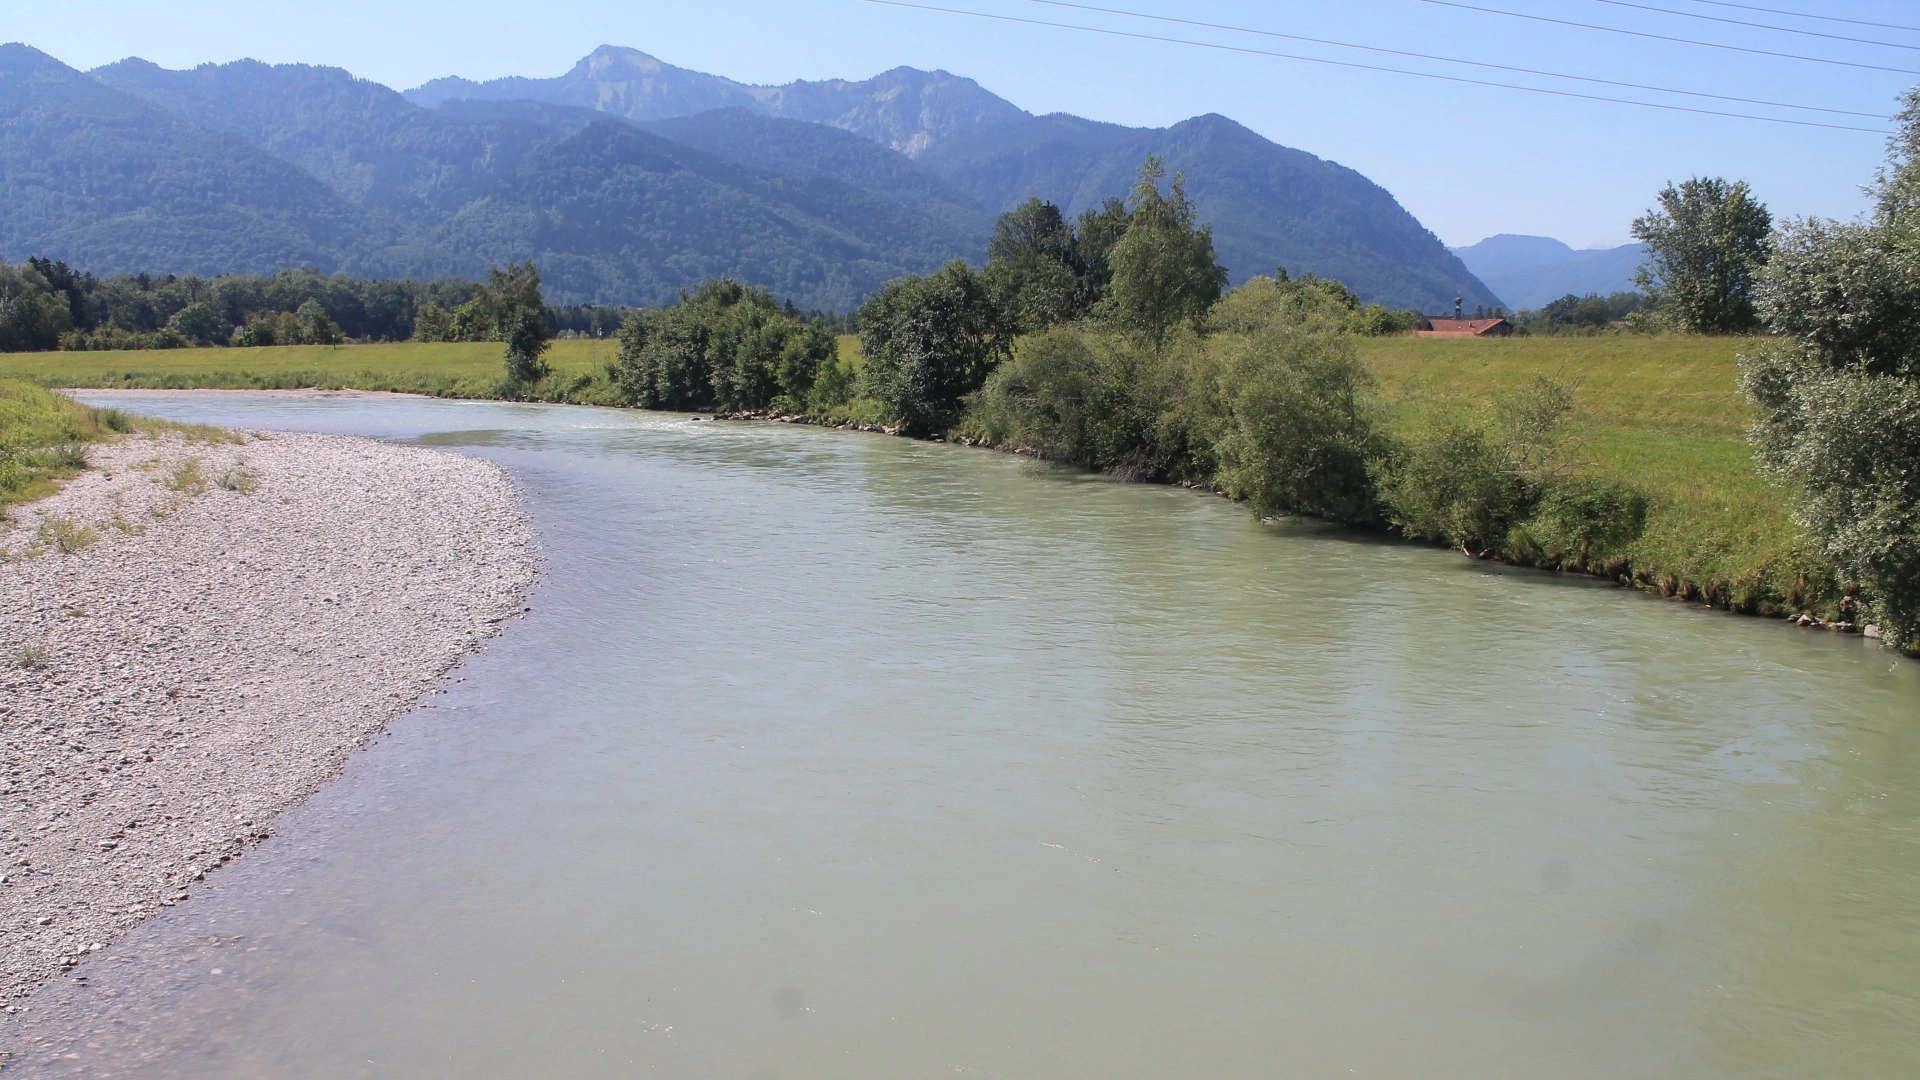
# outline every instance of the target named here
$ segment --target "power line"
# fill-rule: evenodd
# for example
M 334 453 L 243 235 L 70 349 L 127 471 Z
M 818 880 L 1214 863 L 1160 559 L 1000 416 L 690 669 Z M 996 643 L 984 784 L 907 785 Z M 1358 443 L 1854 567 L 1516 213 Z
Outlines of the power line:
M 1884 120 L 1885 113 L 1849 110 L 1711 93 L 1554 72 L 1488 62 L 1468 60 L 1404 50 L 1358 44 L 1265 30 L 1068 2 L 1064 0 L 1028 0 L 1037 4 L 1219 30 L 1461 65 L 1625 88 L 1696 97 L 1747 104 Z
M 1920 46 L 1902 44 L 1774 25 L 1746 20 L 1683 11 L 1625 0 L 1593 0 L 1598 3 L 1737 26 L 1823 38 L 1832 40 L 1916 51 L 1920 51 Z
M 1461 77 L 1231 45 L 983 12 L 896 0 L 862 0 L 867 3 L 900 8 L 959 15 L 1004 22 L 1071 30 L 1137 40 L 1177 44 L 1242 54 L 1293 60 L 1351 69 L 1390 73 L 1447 82 L 1521 91 L 1552 96 L 1635 106 L 1677 112 L 1881 135 L 1892 134 L 1888 130 L 1822 122 L 1730 112 L 1679 105 L 1643 101 Z
M 1912 69 L 1870 64 L 1774 51 L 1658 34 L 1602 25 L 1584 23 L 1531 14 L 1477 6 L 1448 0 L 1421 0 L 1421 2 L 1454 8 L 1560 25 L 1711 48 L 1853 68 L 1913 75 Z
M 1834 22 L 1920 33 L 1920 27 L 1810 13 L 1731 2 L 1727 0 L 1690 0 L 1690 2 L 1726 8 L 1789 16 L 1803 19 Z

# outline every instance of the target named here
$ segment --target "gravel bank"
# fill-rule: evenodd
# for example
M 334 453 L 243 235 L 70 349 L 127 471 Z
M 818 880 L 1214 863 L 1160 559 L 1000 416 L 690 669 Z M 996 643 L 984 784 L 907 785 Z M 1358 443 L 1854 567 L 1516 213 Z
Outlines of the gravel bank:
M 94 468 L 45 501 L 14 509 L 0 536 L 0 1010 L 14 1012 L 38 981 L 65 971 L 84 978 L 84 956 L 149 914 L 191 897 L 195 882 L 267 835 L 272 817 L 338 773 L 351 749 L 409 706 L 518 610 L 537 570 L 530 526 L 502 469 L 456 454 L 336 436 L 250 432 L 239 445 L 134 436 L 91 451 Z

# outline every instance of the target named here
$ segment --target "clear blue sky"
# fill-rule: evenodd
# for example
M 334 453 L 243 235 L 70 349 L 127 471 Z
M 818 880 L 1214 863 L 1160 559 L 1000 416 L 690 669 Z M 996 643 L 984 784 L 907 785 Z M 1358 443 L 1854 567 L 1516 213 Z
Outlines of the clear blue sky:
M 1165 125 L 1206 111 L 1228 115 L 1270 138 L 1355 168 L 1382 184 L 1445 241 L 1458 246 L 1501 231 L 1552 235 L 1582 247 L 1626 242 L 1628 224 L 1665 181 L 1700 174 L 1747 180 L 1778 216 L 1853 216 L 1884 149 L 1883 136 L 1650 110 L 1203 48 L 840 0 L 514 0 L 475 0 L 454 4 L 358 0 L 299 5 L 225 0 L 6 2 L 0 6 L 0 40 L 21 40 L 81 69 L 136 55 L 171 68 L 241 58 L 334 65 L 400 89 L 440 76 L 558 75 L 602 42 L 637 47 L 672 63 L 755 83 L 870 75 L 897 65 L 949 69 L 1036 113 L 1060 111 L 1131 125 Z M 1886 115 L 1920 73 L 1920 32 L 1806 19 L 1693 0 L 1634 0 L 1640 5 L 1863 39 L 1846 41 L 1711 22 L 1599 0 L 1461 0 L 1481 7 L 1897 69 L 1877 72 L 1490 15 L 1420 0 L 1088 0 L 1097 6 L 1570 74 Z M 924 0 L 937 6 L 1591 93 L 1883 128 L 1887 121 L 1662 95 L 1043 5 L 1032 0 Z M 1920 27 L 1920 3 L 1891 0 L 1742 0 L 1752 6 Z

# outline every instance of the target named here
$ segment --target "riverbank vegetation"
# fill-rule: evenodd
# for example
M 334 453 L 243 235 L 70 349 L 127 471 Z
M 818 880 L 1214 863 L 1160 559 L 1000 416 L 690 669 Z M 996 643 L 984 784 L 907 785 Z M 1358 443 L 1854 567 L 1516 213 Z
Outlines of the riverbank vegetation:
M 65 397 L 29 383 L 8 379 L 0 381 L 0 515 L 10 506 L 50 494 L 57 482 L 75 474 L 86 466 L 86 445 L 132 429 L 132 420 L 117 411 L 90 409 Z
M 1887 595 L 1912 586 L 1909 562 L 1872 555 L 1868 540 L 1835 540 L 1867 515 L 1914 505 L 1885 474 L 1876 511 L 1855 498 L 1818 499 L 1820 466 L 1774 447 L 1758 462 L 1748 438 L 1760 404 L 1777 432 L 1780 399 L 1750 375 L 1743 396 L 1736 356 L 1769 354 L 1762 339 L 1702 334 L 1545 335 L 1494 341 L 1414 338 L 1408 314 L 1366 305 L 1341 283 L 1279 270 L 1230 290 L 1180 184 L 1149 160 L 1132 195 L 1070 219 L 1036 199 L 1001 217 L 983 268 L 962 263 L 888 283 L 861 308 L 856 339 L 738 282 L 707 282 L 670 307 L 628 313 L 615 341 L 558 340 L 536 368 L 503 378 L 498 345 L 467 342 L 68 355 L 8 363 L 37 380 L 96 386 L 345 387 L 699 411 L 870 427 L 1000 447 L 1130 479 L 1216 489 L 1264 515 L 1304 514 L 1526 565 L 1593 574 L 1737 612 L 1812 616 L 1839 625 L 1877 619 L 1895 642 L 1912 641 L 1907 602 Z M 1785 302 L 1754 303 L 1749 294 L 1767 274 L 1727 273 L 1711 252 L 1693 261 L 1735 295 L 1710 296 L 1712 281 L 1680 288 L 1677 257 L 1645 323 L 1684 321 L 1685 311 L 1756 312 L 1777 332 L 1795 334 Z M 1678 188 L 1663 194 L 1665 244 L 1692 244 L 1693 219 L 1716 221 L 1716 198 L 1748 225 L 1765 215 L 1739 185 L 1694 185 L 1695 207 Z M 1618 297 L 1583 314 L 1569 304 L 1565 324 L 1648 309 Z M 423 337 L 443 337 L 454 313 L 422 309 Z M 1810 242 L 1783 246 L 1770 272 L 1782 281 Z M 1746 268 L 1758 254 L 1748 237 L 1734 254 Z M 1883 393 L 1879 414 L 1902 407 Z
M 500 322 L 502 288 L 520 285 L 523 266 L 497 271 L 486 283 L 461 280 L 371 280 L 301 269 L 270 274 L 222 276 L 123 274 L 103 278 L 54 260 L 35 257 L 18 264 L 0 263 L 0 352 L 171 349 L 212 346 L 334 345 L 349 342 L 503 340 Z M 561 337 L 611 337 L 628 313 L 627 308 L 542 305 L 545 325 Z
M 89 465 L 88 446 L 131 433 L 153 434 L 170 433 L 193 442 L 222 442 L 237 439 L 233 433 L 211 427 L 133 416 L 111 408 L 91 408 L 34 383 L 10 377 L 0 368 L 0 518 L 9 506 L 34 500 L 51 493 L 61 480 L 71 478 Z

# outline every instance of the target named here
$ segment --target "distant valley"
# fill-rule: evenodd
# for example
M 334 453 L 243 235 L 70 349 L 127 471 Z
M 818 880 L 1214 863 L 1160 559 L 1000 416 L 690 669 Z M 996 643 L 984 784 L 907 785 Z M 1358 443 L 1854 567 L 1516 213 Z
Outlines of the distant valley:
M 1368 301 L 1438 312 L 1460 294 L 1469 307 L 1522 302 L 1485 283 L 1385 191 L 1355 171 L 1274 143 L 1220 115 L 1201 116 L 1164 129 L 1127 128 L 1063 115 L 1033 116 L 963 77 L 902 67 L 867 80 L 754 86 L 674 67 L 630 48 L 602 47 L 557 79 L 437 80 L 404 94 L 337 69 L 243 61 L 174 72 L 134 58 L 84 73 L 23 45 L 0 48 L 0 258 L 48 255 L 100 272 L 260 272 L 297 264 L 370 276 L 479 277 L 489 265 L 533 257 L 557 302 L 660 303 L 707 277 L 729 275 L 772 289 L 805 307 L 848 311 L 883 281 L 959 258 L 979 261 L 996 214 L 1035 194 L 1074 213 L 1125 192 L 1149 152 L 1181 171 L 1234 282 L 1279 267 L 1343 279 Z
M 1453 251 L 1469 269 L 1511 309 L 1536 309 L 1565 296 L 1605 295 L 1635 289 L 1633 274 L 1646 255 L 1644 245 L 1632 244 L 1609 248 L 1575 250 L 1560 240 L 1545 237 L 1511 234 L 1501 234 Z

